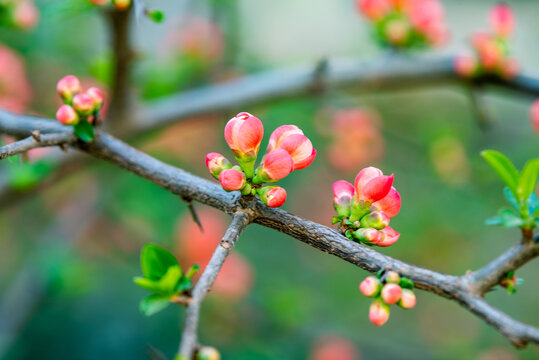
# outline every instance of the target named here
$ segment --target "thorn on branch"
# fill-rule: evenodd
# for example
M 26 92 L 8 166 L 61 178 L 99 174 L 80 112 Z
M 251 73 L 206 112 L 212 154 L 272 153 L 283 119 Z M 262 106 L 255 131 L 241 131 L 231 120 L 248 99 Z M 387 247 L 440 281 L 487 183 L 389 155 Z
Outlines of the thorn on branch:
M 185 197 L 182 196 L 182 200 L 186 202 L 187 205 L 193 220 L 198 226 L 200 228 L 201 232 L 204 232 L 203 227 L 201 223 L 200 219 L 197 212 L 196 212 L 192 199 Z
M 31 133 L 32 138 L 37 142 L 40 142 L 41 140 L 41 134 L 39 130 L 33 130 Z

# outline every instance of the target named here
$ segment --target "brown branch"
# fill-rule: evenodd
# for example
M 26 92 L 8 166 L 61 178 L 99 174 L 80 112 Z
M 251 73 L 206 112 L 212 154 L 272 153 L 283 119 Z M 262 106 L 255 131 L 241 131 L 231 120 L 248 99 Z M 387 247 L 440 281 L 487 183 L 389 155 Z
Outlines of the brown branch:
M 192 298 L 187 307 L 184 327 L 178 353 L 182 359 L 193 359 L 195 350 L 198 345 L 197 332 L 199 317 L 201 303 L 212 286 L 228 255 L 234 246 L 241 233 L 250 222 L 248 215 L 239 211 L 234 216 L 232 221 L 220 243 L 217 247 L 211 259 L 193 290 L 192 294 Z
M 77 140 L 73 133 L 59 133 L 57 134 L 51 134 L 31 136 L 7 145 L 0 147 L 0 160 L 35 148 L 62 145 L 69 145 Z
M 226 193 L 215 183 L 198 177 L 183 170 L 164 163 L 142 152 L 103 132 L 98 132 L 95 141 L 89 144 L 79 142 L 71 145 L 91 155 L 108 161 L 156 184 L 177 195 L 197 201 L 216 208 L 227 213 L 245 212 L 253 222 L 278 230 L 327 253 L 331 254 L 371 272 L 390 268 L 411 279 L 419 288 L 459 302 L 463 306 L 489 323 L 516 346 L 522 346 L 529 342 L 539 344 L 539 329 L 515 320 L 493 308 L 482 299 L 480 289 L 493 285 L 500 274 L 517 268 L 535 256 L 537 249 L 529 240 L 511 248 L 490 264 L 474 273 L 461 276 L 448 275 L 409 264 L 380 253 L 370 248 L 348 240 L 336 230 L 296 216 L 285 211 L 264 206 L 261 202 L 253 198 L 241 197 L 238 192 Z M 44 133 L 50 132 L 57 133 L 73 131 L 69 128 L 47 120 L 31 117 L 17 116 L 0 112 L 0 131 L 17 136 L 28 136 L 35 128 Z

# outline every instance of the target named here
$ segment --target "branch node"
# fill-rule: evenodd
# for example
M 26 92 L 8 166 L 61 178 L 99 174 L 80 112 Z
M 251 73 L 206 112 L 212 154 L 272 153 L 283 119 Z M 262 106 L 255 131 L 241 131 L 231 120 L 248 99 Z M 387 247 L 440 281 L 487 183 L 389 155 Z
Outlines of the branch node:
M 31 133 L 32 138 L 37 142 L 40 142 L 41 140 L 41 134 L 39 130 L 33 130 Z

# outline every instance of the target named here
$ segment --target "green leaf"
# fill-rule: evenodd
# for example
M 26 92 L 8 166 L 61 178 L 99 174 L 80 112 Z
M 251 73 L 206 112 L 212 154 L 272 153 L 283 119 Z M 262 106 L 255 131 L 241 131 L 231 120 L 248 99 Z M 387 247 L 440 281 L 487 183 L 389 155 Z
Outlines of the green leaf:
M 191 279 L 188 278 L 184 276 L 184 277 L 181 278 L 178 287 L 178 291 L 183 292 L 181 291 L 186 291 L 190 289 L 191 289 L 192 285 Z
M 152 10 L 154 11 L 150 11 L 146 12 L 146 15 L 155 22 L 157 23 L 161 23 L 164 19 L 164 14 L 162 11 L 158 10 Z
M 530 195 L 534 190 L 536 185 L 539 174 L 539 159 L 532 159 L 526 163 L 522 171 L 518 180 L 517 192 L 519 196 L 522 200 L 527 200 Z
M 504 209 L 499 212 L 499 217 L 501 220 L 501 224 L 505 227 L 517 227 L 523 225 L 524 221 L 511 210 L 509 209 Z
M 413 290 L 414 289 L 414 285 L 413 281 L 406 277 L 401 277 L 399 282 L 399 286 L 402 288 Z
M 170 266 L 164 276 L 158 281 L 145 278 L 141 277 L 137 277 L 134 279 L 134 283 L 150 291 L 163 295 L 174 295 L 177 291 L 177 287 L 179 286 L 180 278 L 182 278 L 182 274 L 181 269 L 177 266 Z
M 491 166 L 501 179 L 517 197 L 517 190 L 518 177 L 519 175 L 515 167 L 507 157 L 499 152 L 492 150 L 486 150 L 480 153 L 490 166 Z
M 168 296 L 155 294 L 145 297 L 140 303 L 139 308 L 142 313 L 147 316 L 150 316 L 166 308 L 170 303 L 170 297 Z
M 515 196 L 508 187 L 505 187 L 504 190 L 504 194 L 506 199 L 510 204 L 516 211 L 520 211 L 520 207 L 518 203 L 518 201 Z
M 94 134 L 94 129 L 92 125 L 86 120 L 82 120 L 74 126 L 74 132 L 77 137 L 78 138 L 82 141 L 85 142 L 89 142 L 93 141 L 95 135 Z
M 199 270 L 200 268 L 198 264 L 195 264 L 190 267 L 185 276 L 187 279 L 191 279 Z
M 146 244 L 142 250 L 141 255 L 141 266 L 143 274 L 149 279 L 158 280 L 162 278 L 166 274 L 169 267 L 175 266 L 179 266 L 177 259 L 167 250 L 155 244 Z

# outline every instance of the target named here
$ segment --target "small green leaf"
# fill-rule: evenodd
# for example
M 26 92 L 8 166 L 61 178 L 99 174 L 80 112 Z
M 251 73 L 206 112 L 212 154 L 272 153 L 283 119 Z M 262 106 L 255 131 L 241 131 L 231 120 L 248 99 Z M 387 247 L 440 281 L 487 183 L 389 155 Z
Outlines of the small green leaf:
M 177 266 L 170 266 L 164 276 L 158 281 L 146 278 L 140 277 L 136 277 L 134 280 L 135 284 L 148 290 L 161 295 L 168 295 L 170 296 L 175 294 L 179 285 L 180 279 L 182 276 L 181 269 Z
M 522 171 L 518 180 L 517 192 L 519 196 L 522 200 L 526 200 L 534 190 L 539 174 L 539 159 L 532 159 L 527 162 Z
M 402 288 L 413 290 L 414 289 L 414 285 L 413 281 L 406 277 L 401 277 L 399 282 L 399 286 Z
M 511 210 L 509 209 L 504 209 L 499 212 L 499 217 L 501 220 L 501 224 L 505 227 L 517 227 L 523 225 L 524 221 Z
M 74 126 L 74 132 L 78 139 L 79 138 L 81 141 L 85 142 L 89 142 L 93 141 L 94 137 L 94 129 L 92 125 L 86 120 L 82 120 Z
M 166 308 L 170 303 L 170 297 L 156 294 L 145 297 L 140 303 L 139 308 L 142 313 L 147 316 L 150 316 Z
M 191 279 L 199 270 L 200 269 L 198 264 L 194 264 L 187 272 L 185 276 L 187 279 Z
M 510 204 L 516 211 L 520 211 L 520 207 L 519 206 L 518 201 L 514 195 L 508 187 L 505 187 L 504 190 L 504 194 L 506 199 Z
M 485 220 L 485 225 L 489 226 L 498 225 L 502 225 L 502 221 L 500 217 L 496 216 L 497 217 L 488 218 L 490 219 Z
M 146 12 L 146 15 L 155 22 L 157 23 L 161 23 L 164 19 L 164 14 L 162 11 L 158 10 L 152 10 L 154 11 L 150 11 Z
M 146 244 L 142 250 L 141 255 L 141 266 L 143 274 L 148 278 L 154 280 L 159 280 L 166 274 L 169 267 L 175 266 L 179 266 L 177 259 L 167 250 L 155 244 Z
M 155 293 L 160 293 L 160 291 L 159 282 L 157 281 L 152 280 L 145 277 L 135 277 L 133 280 L 135 284 L 145 289 Z
M 480 153 L 490 166 L 491 166 L 501 179 L 509 188 L 513 193 L 517 196 L 518 172 L 514 166 L 508 158 L 504 155 L 499 152 L 492 150 L 486 150 Z

